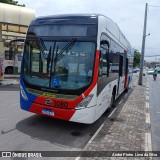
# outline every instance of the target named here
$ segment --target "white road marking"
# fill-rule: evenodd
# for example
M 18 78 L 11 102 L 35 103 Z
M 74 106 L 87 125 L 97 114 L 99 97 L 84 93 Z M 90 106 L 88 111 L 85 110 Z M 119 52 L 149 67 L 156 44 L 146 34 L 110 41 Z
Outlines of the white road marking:
M 145 151 L 152 151 L 152 147 L 151 138 L 151 133 L 145 133 Z
M 121 104 L 123 100 L 123 99 L 118 103 Z
M 131 88 L 128 92 L 128 93 L 131 92 Z
M 150 101 L 149 100 L 149 96 L 146 96 L 146 100 Z
M 117 109 L 115 108 L 110 114 L 108 117 L 111 117 L 115 111 Z
M 145 133 L 145 151 L 152 151 L 152 144 L 151 137 L 151 133 Z M 146 87 L 146 109 L 148 109 L 148 111 L 150 107 L 149 104 L 149 84 L 147 81 L 146 85 L 147 89 Z M 151 124 L 151 122 L 150 113 L 146 113 L 146 123 Z M 152 157 L 149 157 L 150 160 L 152 160 Z
M 150 119 L 150 114 L 148 113 L 146 113 L 146 123 L 151 124 Z
M 146 108 L 149 109 L 149 102 L 146 102 Z

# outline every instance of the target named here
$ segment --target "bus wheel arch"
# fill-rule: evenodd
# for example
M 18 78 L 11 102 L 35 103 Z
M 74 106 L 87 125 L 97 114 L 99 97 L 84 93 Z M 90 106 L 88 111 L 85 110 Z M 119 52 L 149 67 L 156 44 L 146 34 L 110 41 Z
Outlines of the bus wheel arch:
M 5 69 L 5 74 L 13 74 L 13 66 L 7 66 Z
M 115 103 L 116 91 L 116 84 L 113 88 L 111 98 L 110 107 L 114 107 Z

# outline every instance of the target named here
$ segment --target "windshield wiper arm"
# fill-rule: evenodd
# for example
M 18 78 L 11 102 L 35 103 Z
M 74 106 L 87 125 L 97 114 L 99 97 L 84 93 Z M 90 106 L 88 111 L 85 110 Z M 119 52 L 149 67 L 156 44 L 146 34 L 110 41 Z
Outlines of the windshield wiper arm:
M 51 72 L 52 74 L 53 61 L 54 57 L 54 53 L 56 46 L 56 42 L 54 42 L 53 50 L 52 51 L 51 63 L 50 74 L 50 78 L 49 85 L 51 88 L 51 81 L 52 76 Z
M 64 46 L 60 52 L 59 52 L 57 56 L 57 60 L 58 60 L 62 59 L 64 55 L 63 54 L 66 50 L 66 53 L 73 47 L 76 41 L 76 39 L 70 39 L 72 40 L 68 42 L 67 45 Z
M 50 45 L 49 52 L 47 59 L 47 73 L 49 73 L 49 64 L 51 60 L 51 53 L 52 47 Z

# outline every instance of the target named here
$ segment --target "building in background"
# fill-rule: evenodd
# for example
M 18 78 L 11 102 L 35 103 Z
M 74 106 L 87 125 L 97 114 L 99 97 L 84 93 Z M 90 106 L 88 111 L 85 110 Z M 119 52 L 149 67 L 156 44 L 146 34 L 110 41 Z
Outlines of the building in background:
M 9 44 L 10 41 L 16 39 L 21 39 L 25 38 L 26 33 L 28 28 L 28 26 L 30 23 L 35 17 L 35 10 L 29 8 L 11 5 L 0 3 L 0 80 L 4 79 L 3 78 L 3 73 L 9 73 L 9 74 L 13 73 L 14 69 L 14 67 L 20 68 L 20 63 L 22 55 L 23 43 L 14 43 L 14 46 L 10 47 Z

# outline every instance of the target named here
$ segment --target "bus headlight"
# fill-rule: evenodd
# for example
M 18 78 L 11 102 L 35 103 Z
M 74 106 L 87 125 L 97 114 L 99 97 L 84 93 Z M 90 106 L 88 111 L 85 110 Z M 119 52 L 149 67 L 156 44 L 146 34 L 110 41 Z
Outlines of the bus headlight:
M 86 108 L 89 103 L 93 97 L 93 94 L 90 95 L 84 98 L 81 102 L 82 103 L 80 103 L 74 108 L 77 110 L 83 109 Z
M 28 97 L 27 97 L 23 88 L 21 84 L 20 87 L 20 92 L 22 96 L 25 100 L 28 100 Z

